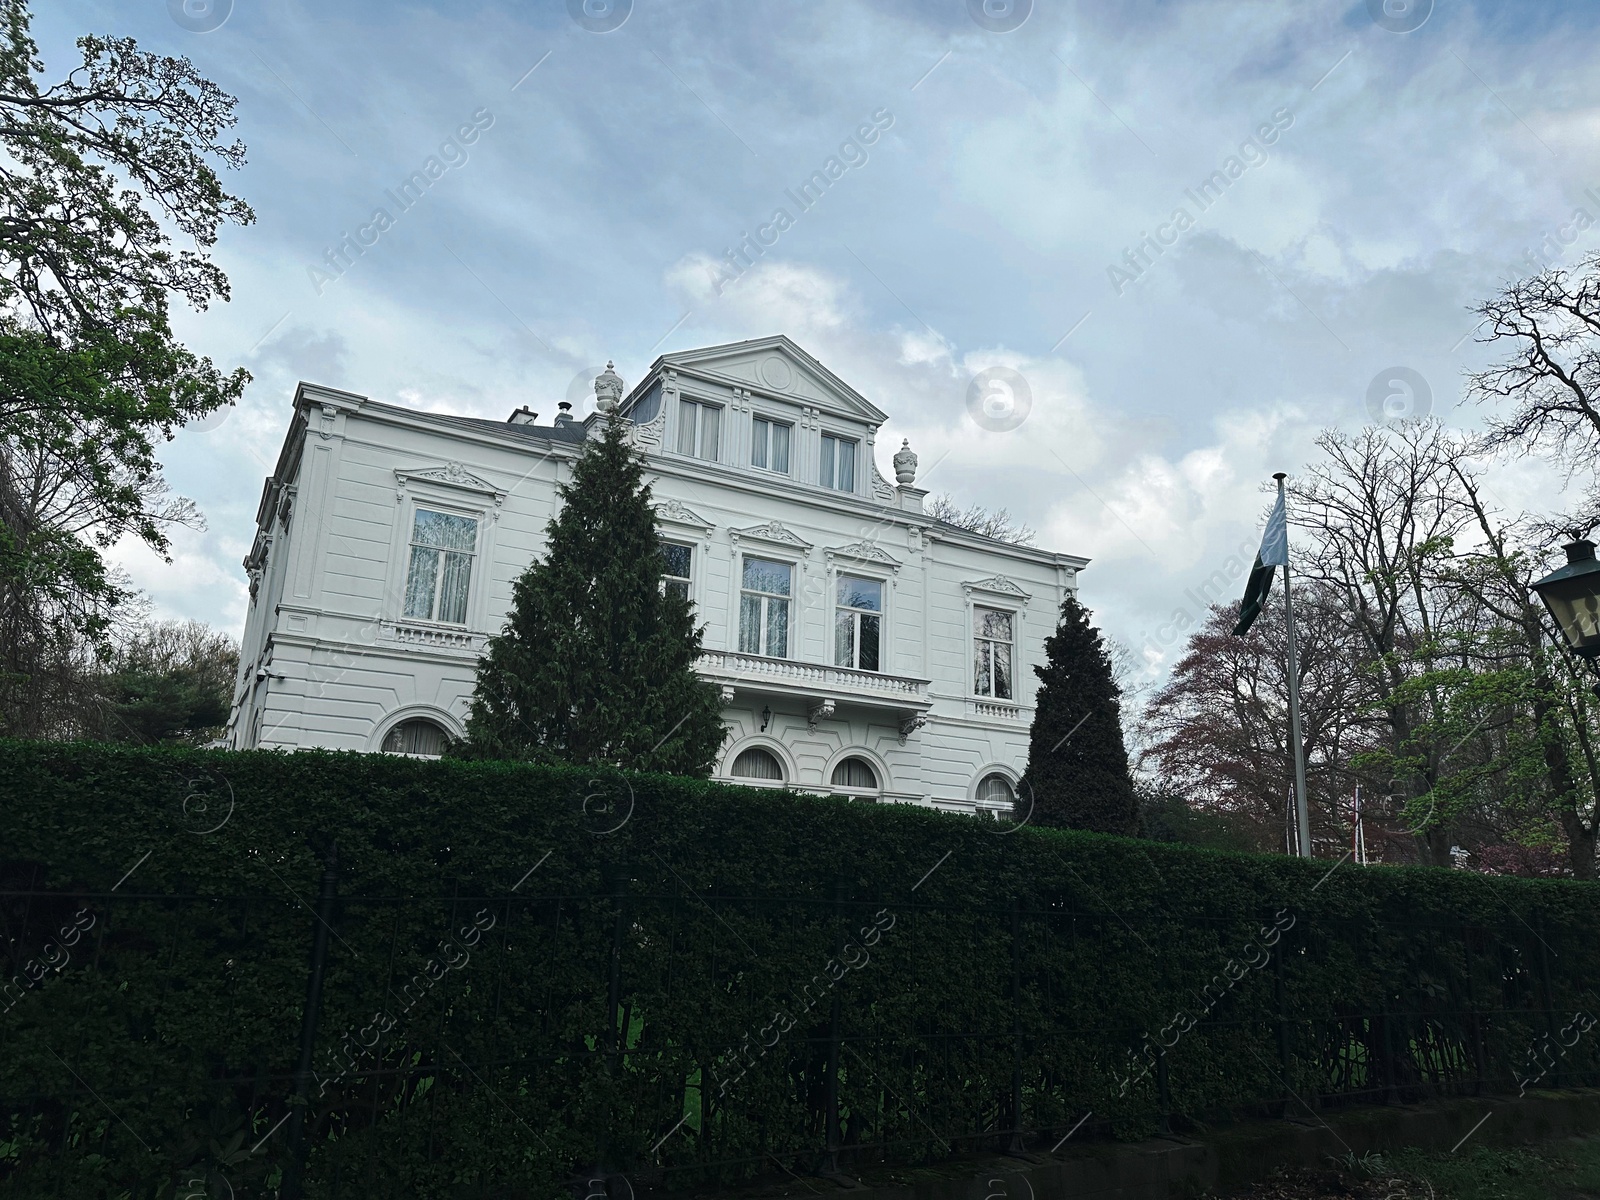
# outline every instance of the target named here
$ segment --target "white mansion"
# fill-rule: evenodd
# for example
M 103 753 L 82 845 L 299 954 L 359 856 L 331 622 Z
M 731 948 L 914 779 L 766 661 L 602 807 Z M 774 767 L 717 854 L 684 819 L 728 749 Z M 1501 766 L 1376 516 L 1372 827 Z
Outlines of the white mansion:
M 524 407 L 502 422 L 418 412 L 303 382 L 296 391 L 288 434 L 261 500 L 248 569 L 251 599 L 227 744 L 236 748 L 323 748 L 429 754 L 463 733 L 479 654 L 510 608 L 512 583 L 544 550 L 545 530 L 576 457 L 612 409 L 627 417 L 650 472 L 669 572 L 663 586 L 685 589 L 706 628 L 700 672 L 720 686 L 729 733 L 715 774 L 720 778 L 983 812 L 1008 807 L 1025 762 L 1043 641 L 1087 559 L 999 542 L 926 516 L 909 447 L 894 454 L 895 487 L 878 473 L 873 439 L 887 415 L 782 336 L 661 356 L 627 397 L 610 368 L 596 380 L 597 413 L 579 421 L 566 402 L 549 426 Z

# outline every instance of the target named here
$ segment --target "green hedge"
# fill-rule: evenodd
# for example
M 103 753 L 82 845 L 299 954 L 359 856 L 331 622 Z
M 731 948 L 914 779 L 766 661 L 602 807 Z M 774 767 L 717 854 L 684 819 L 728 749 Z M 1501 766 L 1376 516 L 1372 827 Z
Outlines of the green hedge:
M 281 1179 L 325 847 L 337 841 L 339 898 L 329 932 L 308 1130 L 307 1196 L 552 1196 L 589 1177 L 622 1172 L 634 1194 L 822 1165 L 836 1111 L 840 1166 L 923 1161 L 1004 1142 L 1019 1122 L 1031 1147 L 1047 1149 L 1092 1110 L 1078 1137 L 1137 1134 L 1173 1124 L 1497 1085 L 1542 1072 L 1544 1082 L 1597 1082 L 1596 1034 L 1559 1046 L 1573 1013 L 1595 1007 L 1600 886 L 1484 877 L 1457 871 L 1338 866 L 1000 824 L 904 806 L 875 806 L 659 777 L 311 752 L 287 756 L 0 742 L 0 882 L 12 981 L 0 1005 L 0 1196 L 275 1195 Z

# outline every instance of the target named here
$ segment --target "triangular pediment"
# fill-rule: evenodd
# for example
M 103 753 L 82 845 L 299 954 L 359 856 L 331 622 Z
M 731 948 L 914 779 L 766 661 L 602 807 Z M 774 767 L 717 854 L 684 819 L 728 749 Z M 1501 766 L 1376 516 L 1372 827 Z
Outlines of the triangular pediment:
M 881 425 L 888 416 L 783 334 L 770 337 L 679 352 L 663 355 L 652 368 L 652 376 L 664 368 L 673 368 L 760 393 L 785 398 L 875 425 Z
M 444 464 L 397 468 L 394 472 L 399 487 L 403 489 L 406 484 L 413 481 L 429 483 L 504 497 L 504 491 L 494 484 L 467 470 L 458 462 L 449 462 Z

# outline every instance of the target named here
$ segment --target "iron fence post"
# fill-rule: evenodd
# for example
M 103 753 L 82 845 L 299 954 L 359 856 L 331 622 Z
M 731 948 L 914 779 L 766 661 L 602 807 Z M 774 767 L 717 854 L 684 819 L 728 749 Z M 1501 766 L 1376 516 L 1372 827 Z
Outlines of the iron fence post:
M 825 1176 L 840 1175 L 839 1153 L 842 1142 L 839 1118 L 838 1066 L 841 1043 L 841 1006 L 839 989 L 835 986 L 831 991 L 828 1052 L 825 1081 L 825 1150 L 819 1173 Z M 834 909 L 836 927 L 839 931 L 836 938 L 836 954 L 842 954 L 847 937 L 842 919 L 847 882 L 842 876 L 834 879 Z
M 1291 1067 L 1292 1055 L 1291 1039 L 1287 1009 L 1287 994 L 1284 963 L 1285 953 L 1285 944 L 1282 937 L 1274 948 L 1274 981 L 1278 1052 L 1285 1091 L 1283 1102 L 1284 1116 L 1291 1110 L 1289 1102 L 1293 1095 Z
M 1539 943 L 1538 957 L 1546 1017 L 1547 1031 L 1552 1043 L 1560 1043 L 1557 1034 L 1558 1023 L 1548 963 L 1548 947 L 1544 934 L 1545 927 L 1541 909 L 1536 908 L 1533 913 L 1535 934 Z M 1560 1056 L 1551 1075 L 1551 1086 L 1558 1088 L 1562 1086 L 1563 1072 L 1560 1067 Z
M 1166 1050 L 1158 1041 L 1156 1055 L 1156 1078 L 1158 1097 L 1158 1133 L 1167 1134 L 1172 1133 L 1170 1116 L 1171 1112 L 1171 1101 Z
M 328 941 L 337 897 L 337 844 L 330 842 L 326 855 L 321 883 L 302 1023 L 299 1058 L 289 1103 L 291 1110 L 287 1140 L 287 1156 L 279 1200 L 300 1200 L 307 1149 L 305 1138 L 305 1120 L 326 961 Z
M 1023 1133 L 1022 1100 L 1021 938 L 1020 903 L 1014 896 L 1010 905 L 1011 958 L 1011 981 L 1013 1061 L 1011 1089 L 1012 1126 L 1007 1146 L 1007 1154 L 1021 1154 L 1025 1152 Z
M 625 847 L 619 846 L 618 860 L 608 868 L 612 874 L 610 892 L 614 913 L 611 943 L 608 957 L 607 1004 L 609 1036 L 606 1043 L 605 1066 L 607 1089 L 610 1093 L 608 1108 L 615 1112 L 621 1057 L 627 1031 L 620 1029 L 622 980 L 621 959 L 626 929 L 626 900 L 628 881 Z M 601 1126 L 598 1137 L 596 1174 L 601 1182 L 603 1194 L 610 1195 L 610 1179 L 612 1172 L 610 1144 L 610 1128 L 608 1123 Z

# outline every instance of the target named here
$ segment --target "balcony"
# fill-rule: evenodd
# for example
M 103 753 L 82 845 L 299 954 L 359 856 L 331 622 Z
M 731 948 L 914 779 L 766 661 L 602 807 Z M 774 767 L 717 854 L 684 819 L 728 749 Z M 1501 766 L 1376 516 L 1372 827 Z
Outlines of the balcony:
M 806 700 L 813 724 L 832 715 L 834 704 L 843 703 L 881 709 L 899 716 L 904 735 L 918 727 L 931 704 L 927 680 L 729 651 L 710 651 L 702 654 L 695 665 L 701 674 L 722 688 L 724 703 L 730 703 L 736 691 Z

